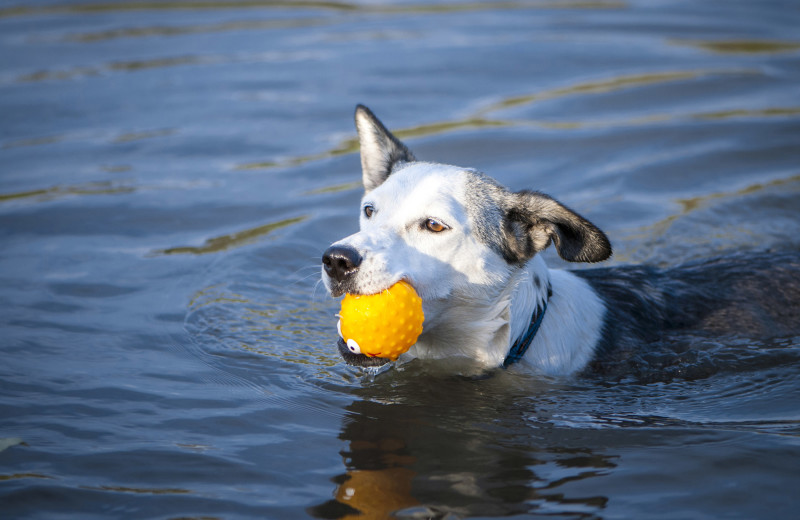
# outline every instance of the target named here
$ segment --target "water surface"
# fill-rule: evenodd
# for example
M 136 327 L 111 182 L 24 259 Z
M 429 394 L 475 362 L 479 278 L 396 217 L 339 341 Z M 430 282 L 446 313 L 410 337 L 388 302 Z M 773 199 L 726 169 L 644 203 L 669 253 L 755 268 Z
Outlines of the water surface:
M 648 263 L 666 266 L 738 251 L 800 249 L 800 11 L 793 2 L 767 1 L 269 2 L 9 1 L 0 2 L 0 504 L 7 518 L 355 518 L 495 518 L 790 518 L 800 505 L 792 490 L 800 486 L 800 338 L 733 339 L 687 338 L 685 353 L 666 360 L 649 360 L 630 377 L 548 380 L 514 367 L 480 379 L 449 376 L 436 365 L 413 363 L 373 375 L 344 366 L 335 352 L 337 305 L 319 284 L 319 257 L 329 243 L 356 230 L 361 175 L 351 114 L 357 102 L 369 105 L 421 158 L 477 167 L 514 189 L 540 189 L 584 214 L 608 233 L 617 252 L 609 264 Z

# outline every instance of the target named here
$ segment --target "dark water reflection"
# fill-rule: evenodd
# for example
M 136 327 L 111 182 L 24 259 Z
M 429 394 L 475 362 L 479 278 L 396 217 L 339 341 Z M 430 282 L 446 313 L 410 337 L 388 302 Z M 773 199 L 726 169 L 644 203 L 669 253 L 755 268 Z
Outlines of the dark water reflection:
M 375 393 L 385 389 L 367 385 L 364 391 L 369 397 L 349 404 L 340 437 L 348 446 L 341 452 L 347 471 L 333 479 L 337 487 L 334 499 L 309 510 L 314 516 L 326 518 L 341 512 L 354 515 L 354 509 L 377 519 L 399 509 L 398 517 L 445 517 L 448 513 L 463 516 L 505 516 L 533 511 L 598 513 L 608 501 L 607 496 L 564 495 L 563 484 L 606 474 L 614 466 L 615 455 L 595 453 L 580 442 L 574 444 L 564 432 L 530 429 L 536 407 L 523 397 L 522 389 L 506 381 L 470 381 L 462 379 L 441 379 L 432 385 L 400 384 L 388 391 L 395 398 L 375 400 Z
M 708 414 L 722 400 L 737 400 L 736 407 L 764 406 L 763 397 L 796 389 L 797 380 L 779 382 L 780 370 L 766 376 L 733 376 L 716 382 L 691 386 L 681 382 L 658 388 L 586 383 L 582 386 L 535 381 L 521 374 L 498 373 L 486 380 L 438 377 L 417 366 L 408 373 L 367 381 L 357 393 L 361 398 L 348 405 L 339 438 L 346 443 L 341 453 L 345 471 L 333 478 L 334 497 L 307 510 L 317 518 L 355 518 L 358 512 L 379 519 L 394 511 L 398 518 L 437 518 L 528 514 L 591 518 L 602 517 L 610 501 L 636 512 L 641 499 L 665 505 L 664 515 L 716 514 L 703 508 L 728 496 L 727 481 L 763 489 L 759 479 L 771 474 L 792 472 L 789 462 L 731 463 L 757 437 L 768 439 L 762 447 L 778 456 L 781 436 L 796 434 L 796 421 L 742 420 L 731 409 Z M 631 458 L 652 469 L 679 466 L 681 483 L 671 490 L 687 497 L 665 497 L 653 482 L 671 479 L 666 475 L 648 484 L 639 480 L 643 474 L 626 469 Z M 741 514 L 759 515 L 743 500 Z M 707 469 L 718 465 L 727 467 L 724 477 Z M 701 388 L 707 391 L 701 399 L 691 394 Z M 685 498 L 695 494 L 706 497 L 694 502 Z M 418 383 L 419 376 L 426 376 L 425 384 Z
M 562 199 L 610 233 L 616 253 L 612 261 L 669 265 L 738 251 L 800 250 L 800 66 L 800 10 L 783 1 L 285 2 L 91 2 L 56 0 L 43 2 L 0 2 L 0 459 L 0 509 L 4 518 L 356 518 L 558 517 L 563 518 L 791 518 L 800 504 L 791 490 L 800 485 L 800 340 L 794 336 L 742 340 L 687 336 L 661 352 L 641 354 L 620 374 L 551 381 L 514 369 L 469 378 L 448 374 L 435 364 L 412 363 L 375 374 L 350 370 L 336 356 L 334 315 L 338 306 L 319 285 L 319 257 L 327 244 L 355 230 L 360 187 L 352 113 L 355 103 L 368 104 L 423 158 L 481 168 L 514 189 L 536 188 Z

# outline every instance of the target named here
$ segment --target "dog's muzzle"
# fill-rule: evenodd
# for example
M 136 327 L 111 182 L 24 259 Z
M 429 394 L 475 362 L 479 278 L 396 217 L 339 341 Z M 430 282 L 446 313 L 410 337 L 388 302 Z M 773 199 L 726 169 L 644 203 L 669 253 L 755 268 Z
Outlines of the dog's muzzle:
M 322 261 L 325 271 L 331 279 L 339 282 L 343 281 L 357 271 L 363 259 L 356 250 L 350 247 L 335 245 L 328 248 L 324 253 L 322 257 Z
M 347 292 L 352 292 L 353 279 L 358 271 L 363 259 L 359 253 L 354 248 L 340 245 L 332 245 L 324 253 L 322 257 L 322 262 L 324 270 L 330 281 L 330 287 L 331 293 L 335 298 Z
M 332 295 L 336 297 L 348 292 L 348 288 L 363 259 L 359 253 L 354 248 L 338 245 L 333 245 L 326 250 L 321 258 L 324 270 L 330 279 L 330 287 Z M 368 367 L 382 366 L 389 361 L 388 359 L 368 356 L 364 354 L 357 354 L 350 351 L 343 339 L 339 338 L 337 344 L 340 353 L 345 362 L 353 366 Z

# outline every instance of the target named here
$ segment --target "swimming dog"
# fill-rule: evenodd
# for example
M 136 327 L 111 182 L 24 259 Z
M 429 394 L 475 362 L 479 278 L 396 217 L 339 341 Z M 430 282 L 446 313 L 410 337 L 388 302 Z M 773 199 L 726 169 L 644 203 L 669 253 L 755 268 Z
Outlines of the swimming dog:
M 482 367 L 501 367 L 517 362 L 547 375 L 566 376 L 582 372 L 599 358 L 658 342 L 678 330 L 698 330 L 708 334 L 792 334 L 800 323 L 800 291 L 798 255 L 763 254 L 757 265 L 736 255 L 665 270 L 644 266 L 628 266 L 574 270 L 548 269 L 540 253 L 552 244 L 560 257 L 570 262 L 601 262 L 613 254 L 608 237 L 590 221 L 548 195 L 535 191 L 512 192 L 488 176 L 473 169 L 417 160 L 409 148 L 394 136 L 369 109 L 359 104 L 354 115 L 359 140 L 364 192 L 360 209 L 360 231 L 332 244 L 322 256 L 322 280 L 332 296 L 379 293 L 402 279 L 411 284 L 423 299 L 424 329 L 416 344 L 400 358 L 446 359 L 467 358 Z M 387 361 L 349 352 L 341 339 L 338 348 L 348 364 L 375 365 Z

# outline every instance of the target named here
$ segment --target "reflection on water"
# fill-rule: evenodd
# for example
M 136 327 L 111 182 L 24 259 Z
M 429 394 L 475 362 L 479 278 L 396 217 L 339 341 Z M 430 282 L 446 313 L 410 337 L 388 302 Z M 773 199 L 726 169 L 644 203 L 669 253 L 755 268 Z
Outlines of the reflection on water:
M 703 41 L 675 40 L 674 44 L 690 46 L 713 52 L 725 54 L 765 54 L 792 52 L 800 50 L 800 42 L 756 40 L 733 40 Z
M 577 84 L 570 86 L 522 96 L 516 96 L 503 100 L 481 110 L 481 114 L 520 106 L 567 96 L 605 93 L 662 83 L 690 80 L 709 75 L 725 74 L 725 71 L 673 71 L 661 73 L 641 75 L 625 76 Z
M 23 139 L 13 140 L 4 143 L 2 147 L 4 149 L 23 147 L 43 146 L 73 140 L 78 140 L 89 139 L 96 136 L 91 136 L 83 134 L 62 134 Z M 179 132 L 177 128 L 161 128 L 159 129 L 147 130 L 136 132 L 124 132 L 111 139 L 111 143 L 121 143 L 172 136 Z M 106 136 L 96 138 L 106 140 Z
M 596 495 L 576 495 L 566 490 L 566 485 L 605 476 L 616 467 L 616 457 L 574 446 L 561 429 L 523 433 L 527 414 L 515 407 L 514 388 L 503 374 L 498 374 L 487 382 L 448 378 L 428 380 L 424 386 L 397 377 L 391 382 L 376 380 L 361 392 L 370 396 L 369 400 L 357 400 L 350 404 L 340 437 L 347 445 L 341 453 L 347 471 L 334 478 L 334 499 L 309 509 L 311 515 L 320 518 L 386 518 L 390 512 L 401 518 L 444 518 L 448 513 L 458 517 L 480 515 L 490 516 L 544 512 L 550 514 L 581 513 L 588 514 L 601 512 L 609 498 Z M 491 409 L 495 415 L 484 414 Z
M 192 54 L 125 61 L 117 61 L 89 67 L 85 66 L 64 69 L 40 70 L 4 80 L 0 80 L 0 84 L 5 83 L 30 83 L 56 81 L 68 81 L 83 78 L 97 77 L 116 72 L 132 73 L 144 70 L 190 66 L 206 66 L 258 62 L 270 63 L 275 62 L 303 60 L 315 57 L 305 53 L 268 51 L 257 55 L 220 55 L 210 54 L 198 55 Z
M 0 475 L 0 481 L 5 481 L 21 479 L 51 479 L 56 478 L 51 476 L 35 473 L 16 473 L 18 474 L 4 475 Z
M 574 130 L 590 128 L 608 128 L 663 123 L 686 118 L 707 119 L 717 119 L 737 117 L 775 117 L 796 115 L 798 108 L 741 109 L 707 113 L 673 114 L 651 114 L 628 119 L 569 121 L 531 120 L 522 118 L 492 119 L 485 117 L 490 113 L 522 107 L 537 103 L 573 96 L 598 95 L 676 82 L 697 80 L 704 78 L 720 78 L 763 74 L 756 69 L 735 70 L 708 70 L 674 71 L 642 75 L 623 76 L 607 79 L 587 82 L 525 95 L 510 97 L 482 108 L 460 120 L 431 123 L 408 128 L 392 128 L 393 133 L 401 139 L 411 139 L 439 135 L 471 129 L 483 129 L 517 127 L 534 127 L 563 130 Z M 295 167 L 310 162 L 358 152 L 358 141 L 354 137 L 344 141 L 334 148 L 324 152 L 277 161 L 267 161 L 239 164 L 234 168 L 242 170 Z
M 4 149 L 17 147 L 38 146 L 49 144 L 56 143 L 64 139 L 64 136 L 45 136 L 34 138 L 22 139 L 5 143 L 3 145 Z
M 63 70 L 43 70 L 16 77 L 15 82 L 23 83 L 49 81 L 60 81 L 71 80 L 84 77 L 98 76 L 106 72 L 133 72 L 148 69 L 172 67 L 188 65 L 213 64 L 223 62 L 225 58 L 206 55 L 208 56 L 180 56 L 110 63 L 100 67 L 79 67 Z
M 755 109 L 740 109 L 694 114 L 691 117 L 698 119 L 705 119 L 714 120 L 738 118 L 758 118 L 781 117 L 787 117 L 800 115 L 800 107 L 773 107 L 775 108 Z
M 757 183 L 734 190 L 717 192 L 689 198 L 674 200 L 678 207 L 678 211 L 660 220 L 639 228 L 631 228 L 619 236 L 620 241 L 634 241 L 657 242 L 663 238 L 677 222 L 690 216 L 695 212 L 706 210 L 720 204 L 732 203 L 741 208 L 747 202 L 747 197 L 756 196 L 767 190 L 777 189 L 786 195 L 800 194 L 800 175 L 795 175 L 787 178 L 777 179 L 764 183 Z M 729 238 L 734 238 L 738 235 L 750 234 L 758 242 L 764 242 L 760 232 L 760 225 L 754 225 L 751 230 L 739 225 Z M 724 225 L 717 225 L 714 233 L 719 234 L 723 233 Z M 625 262 L 632 259 L 618 254 L 618 260 Z
M 357 182 L 352 182 L 323 187 L 308 191 L 303 194 L 306 195 L 316 195 L 328 193 L 334 193 L 342 191 L 348 191 L 357 189 L 361 189 L 362 185 L 361 181 L 355 181 Z
M 193 492 L 187 489 L 175 488 L 138 488 L 114 486 L 107 486 L 91 487 L 87 486 L 86 489 L 91 489 L 101 491 L 106 491 L 120 493 L 128 493 L 150 495 L 175 495 L 190 494 Z
M 40 201 L 47 201 L 62 197 L 71 196 L 100 195 L 115 195 L 134 192 L 138 189 L 124 181 L 100 181 L 85 184 L 69 186 L 55 186 L 48 188 L 15 193 L 0 193 L 0 202 L 11 201 L 23 199 L 36 199 Z
M 72 34 L 68 36 L 66 40 L 88 43 L 123 38 L 163 37 L 178 36 L 194 34 L 213 33 L 232 31 L 256 31 L 276 29 L 288 29 L 306 27 L 312 27 L 332 24 L 334 20 L 326 18 L 310 18 L 306 19 L 274 20 L 243 20 L 210 24 L 171 26 L 161 26 L 126 28 L 89 33 Z
M 206 1 L 178 2 L 173 1 L 153 2 L 98 3 L 29 7 L 19 6 L 0 9 L 0 17 L 25 16 L 47 14 L 73 14 L 124 11 L 180 10 L 274 9 L 289 8 L 328 10 L 350 12 L 390 14 L 427 14 L 478 11 L 487 11 L 529 9 L 577 9 L 581 10 L 600 9 L 620 9 L 628 6 L 625 2 L 617 0 L 550 0 L 483 2 L 466 2 L 402 4 L 366 4 L 331 1 L 297 0 L 231 0 L 222 2 L 210 0 Z
M 310 509 L 312 516 L 319 516 L 323 518 L 329 518 L 330 513 L 338 510 L 343 512 L 344 516 L 336 516 L 342 519 L 365 518 L 386 518 L 395 512 L 419 504 L 411 492 L 414 472 L 406 467 L 390 467 L 379 469 L 353 470 L 335 479 L 338 483 L 335 493 L 335 501 Z
M 173 135 L 178 131 L 174 128 L 168 128 L 166 129 L 160 129 L 138 132 L 134 132 L 122 134 L 115 138 L 113 142 L 120 143 L 142 140 L 143 139 L 150 139 Z
M 285 219 L 233 233 L 206 239 L 205 243 L 201 246 L 182 246 L 153 251 L 153 254 L 160 255 L 191 254 L 198 255 L 213 253 L 253 243 L 258 239 L 275 231 L 304 221 L 308 218 L 308 215 Z

